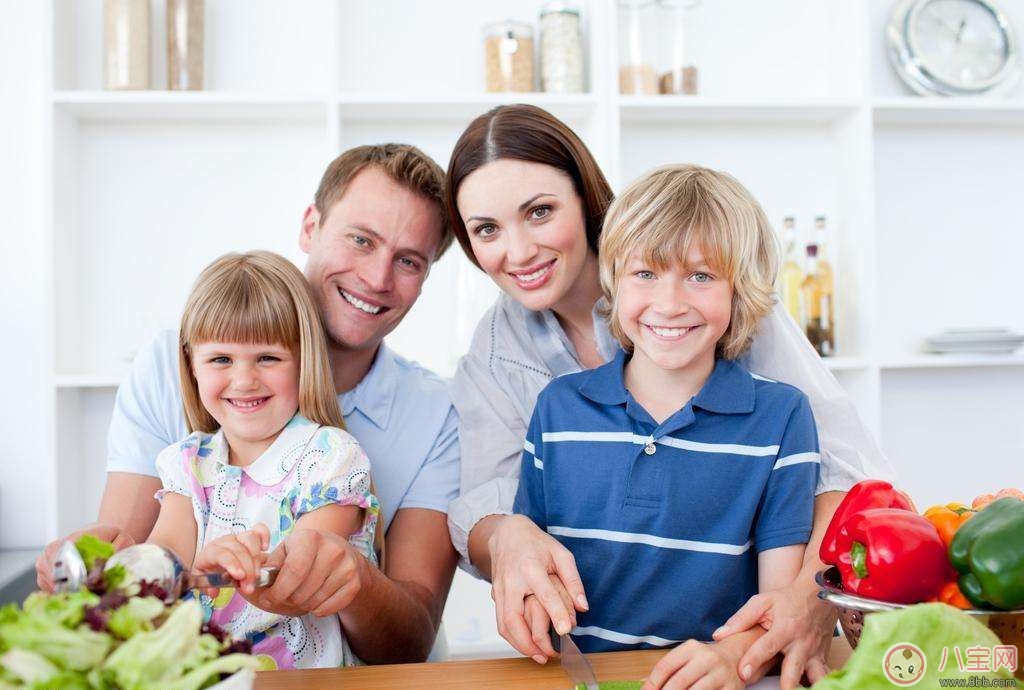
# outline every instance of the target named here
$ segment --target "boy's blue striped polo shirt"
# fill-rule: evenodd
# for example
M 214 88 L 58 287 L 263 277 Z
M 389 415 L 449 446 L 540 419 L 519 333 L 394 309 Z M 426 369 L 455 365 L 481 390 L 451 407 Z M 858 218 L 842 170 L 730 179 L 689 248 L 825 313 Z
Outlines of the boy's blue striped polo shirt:
M 757 552 L 807 542 L 811 532 L 814 495 L 819 465 L 817 434 L 807 397 L 791 386 L 752 375 L 735 361 L 719 360 L 702 389 L 685 407 L 658 425 L 631 396 L 623 383 L 623 368 L 629 355 L 622 351 L 607 365 L 554 379 L 539 395 L 525 443 L 515 512 L 527 515 L 574 553 L 591 608 L 578 616 L 573 636 L 584 652 L 670 646 L 691 638 L 710 641 L 712 632 L 757 592 Z

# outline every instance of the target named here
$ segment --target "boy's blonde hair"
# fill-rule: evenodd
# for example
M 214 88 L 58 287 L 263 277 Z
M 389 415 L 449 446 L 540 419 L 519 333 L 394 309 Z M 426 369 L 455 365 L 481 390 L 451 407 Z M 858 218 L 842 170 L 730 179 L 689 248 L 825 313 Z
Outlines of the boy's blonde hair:
M 299 413 L 312 422 L 341 429 L 345 428 L 334 387 L 323 324 L 306 279 L 298 268 L 284 257 L 270 251 L 251 251 L 246 253 L 229 253 L 219 258 L 205 268 L 196 281 L 184 309 L 179 335 L 179 374 L 188 431 L 216 432 L 220 425 L 202 404 L 192 364 L 190 352 L 192 345 L 209 342 L 234 342 L 252 344 L 277 344 L 288 348 L 299 361 Z M 378 519 L 374 543 L 383 559 L 382 520 Z
M 635 181 L 614 200 L 605 218 L 599 249 L 600 282 L 610 305 L 607 316 L 611 332 L 626 350 L 634 347 L 618 323 L 616 295 L 618 282 L 629 257 L 638 252 L 647 264 L 660 271 L 682 264 L 692 247 L 700 248 L 708 264 L 730 281 L 733 290 L 730 324 L 717 344 L 716 355 L 734 360 L 748 349 L 761 318 L 770 311 L 774 303 L 774 283 L 778 267 L 778 251 L 775 238 L 763 209 L 744 186 L 728 174 L 694 165 L 670 165 L 655 169 Z

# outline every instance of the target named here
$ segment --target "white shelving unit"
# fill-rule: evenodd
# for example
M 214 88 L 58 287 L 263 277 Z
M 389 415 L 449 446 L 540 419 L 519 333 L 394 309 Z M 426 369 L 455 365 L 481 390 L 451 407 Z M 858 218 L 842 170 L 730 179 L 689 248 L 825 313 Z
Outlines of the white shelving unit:
M 636 97 L 617 94 L 617 21 L 615 0 L 583 0 L 589 91 L 580 95 L 484 94 L 481 26 L 505 16 L 535 20 L 542 0 L 462 2 L 444 5 L 387 0 L 304 0 L 283 6 L 266 0 L 220 0 L 207 4 L 207 88 L 203 93 L 101 91 L 101 0 L 51 0 L 33 14 L 41 27 L 43 102 L 38 134 L 46 161 L 35 195 L 44 201 L 38 234 L 48 266 L 26 298 L 49 315 L 49 337 L 34 356 L 45 360 L 47 397 L 30 411 L 53 436 L 35 449 L 40 470 L 3 488 L 16 498 L 31 494 L 38 511 L 25 521 L 23 503 L 0 500 L 0 543 L 7 547 L 34 545 L 93 517 L 103 479 L 106 426 L 116 389 L 137 349 L 161 328 L 174 328 L 191 282 L 206 263 L 225 251 L 267 247 L 302 263 L 296 240 L 301 215 L 327 162 L 346 147 L 385 140 L 408 141 L 446 165 L 457 136 L 473 117 L 500 103 L 526 101 L 548 109 L 580 132 L 616 189 L 656 164 L 691 161 L 730 171 L 752 190 L 774 221 L 793 213 L 803 225 L 824 212 L 833 233 L 829 250 L 837 275 L 837 357 L 827 361 L 920 503 L 971 498 L 977 492 L 1015 483 L 1007 464 L 1024 456 L 1024 355 L 940 357 L 920 354 L 923 338 L 948 327 L 998 325 L 1024 331 L 1024 274 L 1017 265 L 1024 250 L 1024 88 L 999 101 L 926 99 L 909 95 L 887 64 L 882 36 L 889 0 L 743 0 L 705 2 L 700 97 Z M 432 271 L 417 305 L 389 340 L 394 348 L 447 375 L 497 290 L 455 248 Z M 156 88 L 163 86 L 163 1 L 153 1 L 152 74 Z M 1001 0 L 1019 32 L 1024 31 L 1024 0 Z

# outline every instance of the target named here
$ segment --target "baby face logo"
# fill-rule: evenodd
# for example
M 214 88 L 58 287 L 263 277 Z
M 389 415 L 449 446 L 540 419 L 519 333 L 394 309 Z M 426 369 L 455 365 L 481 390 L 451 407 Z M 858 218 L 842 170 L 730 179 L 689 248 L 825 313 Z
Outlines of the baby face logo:
M 923 651 L 915 645 L 910 643 L 899 643 L 889 648 L 883 660 L 883 671 L 887 679 L 895 685 L 902 687 L 909 687 L 915 685 L 923 678 L 926 667 L 926 661 Z

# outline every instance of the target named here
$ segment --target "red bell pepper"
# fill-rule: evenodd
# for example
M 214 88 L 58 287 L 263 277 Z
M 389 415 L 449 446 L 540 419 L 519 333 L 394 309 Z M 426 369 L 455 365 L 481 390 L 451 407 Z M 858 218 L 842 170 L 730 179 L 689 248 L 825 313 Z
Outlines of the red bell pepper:
M 839 556 L 836 540 L 840 530 L 850 517 L 859 512 L 870 509 L 887 508 L 899 509 L 916 512 L 913 502 L 904 492 L 896 490 L 891 483 L 881 480 L 869 479 L 857 483 L 852 487 L 838 507 L 825 533 L 819 551 L 820 559 L 826 564 L 836 564 Z
M 838 558 L 836 564 L 841 572 L 844 591 L 862 596 L 894 603 L 912 604 L 937 596 L 943 585 L 952 579 L 952 572 L 945 546 L 934 525 L 922 516 L 908 510 L 883 508 L 865 510 L 851 516 L 842 526 L 837 537 Z

